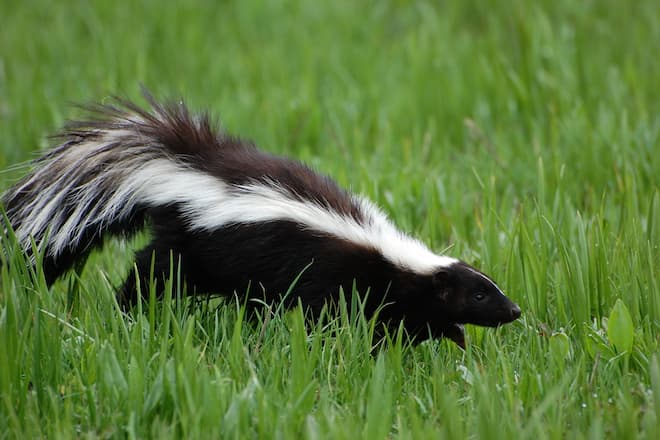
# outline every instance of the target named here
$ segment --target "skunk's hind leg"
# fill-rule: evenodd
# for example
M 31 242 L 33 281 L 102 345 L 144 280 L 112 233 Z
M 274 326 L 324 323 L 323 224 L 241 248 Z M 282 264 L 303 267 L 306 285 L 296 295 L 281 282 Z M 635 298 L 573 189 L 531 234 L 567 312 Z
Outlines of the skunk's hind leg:
M 127 278 L 117 294 L 117 302 L 124 311 L 136 306 L 140 298 L 148 301 L 151 294 L 151 288 L 155 289 L 156 300 L 162 298 L 167 280 L 171 279 L 175 284 L 178 280 L 182 287 L 184 283 L 183 274 L 179 280 L 176 273 L 182 273 L 180 254 L 174 250 L 163 248 L 153 242 L 145 248 L 137 252 L 135 262 L 130 271 Z

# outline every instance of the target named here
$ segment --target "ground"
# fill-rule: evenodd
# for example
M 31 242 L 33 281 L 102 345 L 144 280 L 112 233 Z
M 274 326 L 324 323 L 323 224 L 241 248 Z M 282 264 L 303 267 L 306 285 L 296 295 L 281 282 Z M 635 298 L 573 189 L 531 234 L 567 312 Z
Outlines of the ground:
M 3 240 L 0 301 L 0 437 L 258 438 L 660 438 L 660 189 L 660 10 L 655 1 L 369 1 L 193 1 L 178 5 L 152 0 L 138 3 L 34 0 L 19 2 L 0 1 L 0 190 L 28 171 L 22 164 L 55 140 L 49 138 L 65 120 L 83 113 L 72 104 L 105 101 L 115 93 L 139 100 L 141 84 L 160 97 L 184 98 L 196 109 L 208 109 L 230 131 L 252 139 L 264 149 L 300 158 L 383 207 L 398 225 L 436 250 L 468 261 L 493 276 L 524 311 L 520 321 L 497 330 L 469 327 L 466 352 L 443 340 L 412 347 L 397 333 L 372 351 L 370 323 L 349 312 L 326 328 L 306 329 L 300 312 L 280 313 L 262 322 L 245 322 L 240 304 L 211 302 L 188 307 L 181 301 L 152 302 L 128 317 L 114 303 L 114 290 L 130 267 L 132 249 L 144 236 L 127 243 L 111 240 L 82 270 L 47 289 L 39 272 L 31 273 L 10 240 Z

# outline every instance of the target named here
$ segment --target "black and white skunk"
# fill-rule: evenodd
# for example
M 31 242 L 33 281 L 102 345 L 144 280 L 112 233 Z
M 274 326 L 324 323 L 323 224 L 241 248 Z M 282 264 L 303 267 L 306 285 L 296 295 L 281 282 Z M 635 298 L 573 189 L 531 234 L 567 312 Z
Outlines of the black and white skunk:
M 490 278 L 462 261 L 431 252 L 425 245 L 398 230 L 378 208 L 364 198 L 346 192 L 332 180 L 293 160 L 262 152 L 252 144 L 215 130 L 207 115 L 191 115 L 184 104 L 159 104 L 147 95 L 152 108 L 148 111 L 124 100 L 91 108 L 92 119 L 68 124 L 63 134 L 64 142 L 37 160 L 33 171 L 4 194 L 2 200 L 8 218 L 24 251 L 31 256 L 33 239 L 44 251 L 44 272 L 49 284 L 81 260 L 109 234 L 131 234 L 148 223 L 153 237 L 150 244 L 136 254 L 136 265 L 118 294 L 118 302 L 127 308 L 138 301 L 137 287 L 149 281 L 153 259 L 155 277 L 161 287 L 173 260 L 179 263 L 188 293 L 229 295 L 278 302 L 299 275 L 291 294 L 284 299 L 286 307 L 301 302 L 310 314 L 317 317 L 324 305 L 338 300 L 341 291 L 366 293 L 365 310 L 371 315 L 380 307 L 378 319 L 389 326 L 403 325 L 416 340 L 445 336 L 464 346 L 463 323 L 494 327 L 518 319 L 521 309 L 506 297 Z

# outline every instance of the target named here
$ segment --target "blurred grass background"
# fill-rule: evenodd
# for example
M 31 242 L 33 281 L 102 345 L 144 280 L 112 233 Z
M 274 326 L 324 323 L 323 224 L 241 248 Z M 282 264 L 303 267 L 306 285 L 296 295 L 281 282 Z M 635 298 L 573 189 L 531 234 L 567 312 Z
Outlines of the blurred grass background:
M 374 357 L 368 355 L 367 337 L 350 324 L 336 338 L 323 331 L 309 334 L 288 314 L 269 323 L 266 341 L 229 308 L 186 312 L 168 303 L 154 305 L 146 318 L 123 318 L 112 306 L 112 288 L 129 269 L 131 248 L 114 241 L 92 257 L 79 281 L 64 280 L 49 292 L 37 278 L 15 268 L 3 267 L 0 297 L 0 377 L 0 423 L 6 436 L 224 436 L 337 438 L 432 437 L 655 438 L 659 435 L 660 227 L 658 219 L 660 160 L 660 9 L 655 1 L 427 1 L 311 2 L 302 1 L 62 2 L 0 0 L 0 170 L 0 190 L 27 171 L 16 165 L 36 156 L 66 119 L 82 115 L 72 104 L 104 101 L 116 94 L 139 100 L 141 83 L 160 98 L 183 98 L 195 109 L 211 111 L 228 131 L 251 139 L 266 150 L 298 157 L 383 206 L 396 223 L 437 250 L 468 260 L 493 275 L 525 310 L 522 321 L 497 331 L 470 328 L 471 347 L 464 354 L 445 342 L 411 348 L 400 342 Z M 20 258 L 6 242 L 4 261 Z M 80 305 L 71 309 L 72 282 Z

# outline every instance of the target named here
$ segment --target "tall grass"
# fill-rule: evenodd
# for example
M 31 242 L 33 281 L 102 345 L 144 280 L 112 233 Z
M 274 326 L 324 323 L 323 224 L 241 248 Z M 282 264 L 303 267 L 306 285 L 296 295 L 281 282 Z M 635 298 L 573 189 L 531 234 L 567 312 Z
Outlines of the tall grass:
M 319 438 L 658 438 L 660 434 L 660 179 L 660 60 L 660 10 L 652 0 L 581 2 L 562 1 L 350 2 L 263 1 L 259 2 L 116 3 L 72 1 L 65 5 L 36 0 L 0 2 L 0 168 L 0 188 L 6 188 L 27 170 L 14 165 L 32 158 L 65 119 L 81 115 L 70 103 L 103 100 L 115 92 L 138 100 L 141 82 L 159 96 L 183 96 L 196 108 L 210 108 L 228 130 L 254 139 L 263 148 L 302 159 L 380 204 L 399 225 L 438 250 L 468 260 L 494 276 L 523 309 L 521 321 L 497 330 L 470 327 L 466 352 L 445 341 L 431 341 L 412 348 L 399 331 L 371 350 L 373 326 L 352 309 L 326 325 L 308 328 L 299 309 L 247 321 L 242 304 L 214 300 L 195 305 L 180 300 L 175 267 L 166 300 L 145 302 L 135 314 L 121 314 L 114 299 L 115 288 L 130 269 L 132 250 L 145 241 L 141 236 L 127 244 L 110 240 L 82 269 L 47 289 L 39 266 L 30 268 L 11 237 L 2 240 L 0 279 L 0 437 Z

